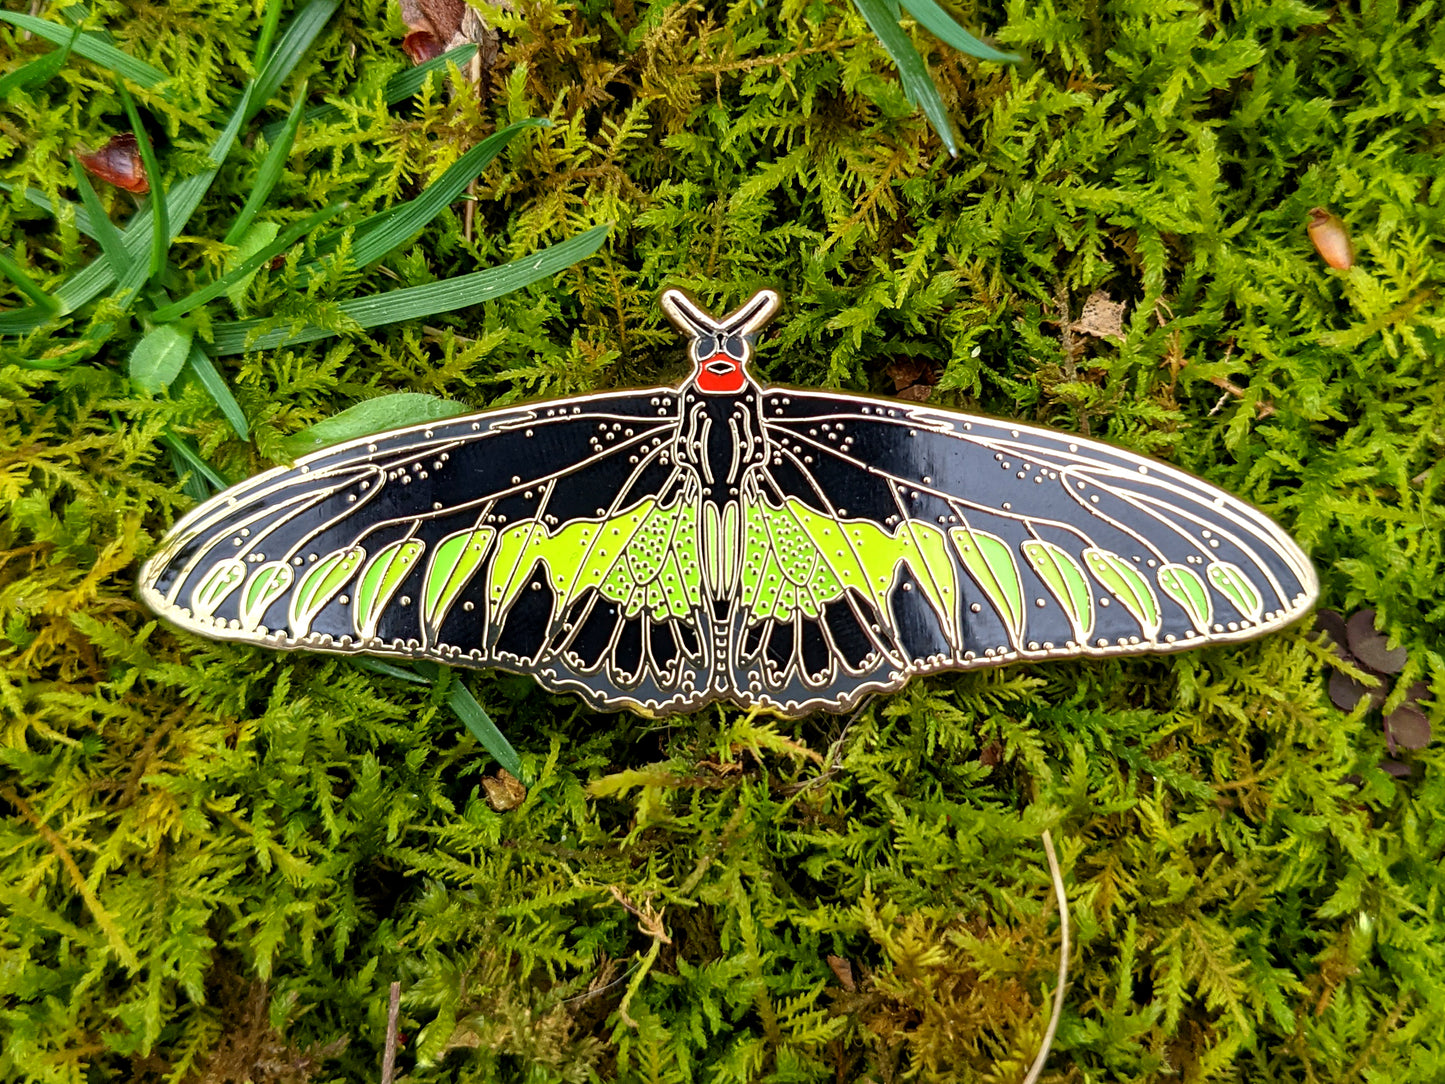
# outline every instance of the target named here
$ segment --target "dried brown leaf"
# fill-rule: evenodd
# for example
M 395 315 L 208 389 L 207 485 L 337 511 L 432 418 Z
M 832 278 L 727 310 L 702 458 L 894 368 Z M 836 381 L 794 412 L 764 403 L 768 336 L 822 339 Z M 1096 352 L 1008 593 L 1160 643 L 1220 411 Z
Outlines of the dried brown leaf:
M 482 779 L 488 805 L 495 812 L 506 812 L 516 808 L 523 802 L 527 795 L 527 788 L 517 779 L 504 769 L 499 769 L 495 777 L 487 776 Z
M 149 193 L 149 184 L 134 133 L 122 133 L 112 137 L 105 145 L 95 152 L 77 152 L 77 157 L 81 164 L 89 173 L 106 182 L 138 195 Z
M 1099 338 L 1124 338 L 1123 317 L 1126 307 L 1126 302 L 1114 302 L 1106 291 L 1096 291 L 1087 298 L 1079 317 L 1071 326 L 1073 331 Z

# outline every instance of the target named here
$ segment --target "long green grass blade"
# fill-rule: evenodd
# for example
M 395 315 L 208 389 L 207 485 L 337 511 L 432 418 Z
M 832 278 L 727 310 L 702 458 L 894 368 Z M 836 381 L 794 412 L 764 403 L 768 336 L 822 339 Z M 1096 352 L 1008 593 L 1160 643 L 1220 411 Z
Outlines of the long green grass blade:
M 260 70 L 268 54 L 278 26 L 283 0 L 267 0 L 261 32 L 257 41 L 253 58 L 254 65 Z
M 288 456 L 294 459 L 331 445 L 386 430 L 418 425 L 464 414 L 468 411 L 467 405 L 423 393 L 409 392 L 395 392 L 365 400 L 283 439 L 281 449 Z
M 57 49 L 22 66 L 0 80 L 0 98 L 4 98 L 12 90 L 33 85 L 44 85 L 58 72 L 70 55 L 74 45 L 81 33 L 80 28 L 76 26 L 72 31 L 63 48 Z
M 350 205 L 341 203 L 311 215 L 287 229 L 274 241 L 243 261 L 231 271 L 174 303 L 158 308 L 151 318 L 160 324 L 174 320 L 195 308 L 225 293 L 230 287 L 244 279 L 263 264 L 287 249 L 308 233 L 346 209 Z
M 975 58 L 998 62 L 1014 62 L 1021 59 L 1019 55 L 1000 51 L 986 44 L 964 29 L 933 0 L 899 0 L 904 9 L 924 27 L 947 44 L 960 51 Z
M 54 201 L 43 192 L 34 188 L 27 187 L 22 191 L 23 198 L 33 205 L 58 218 L 63 208 L 69 208 L 74 214 L 74 223 L 78 231 L 95 239 L 96 235 L 88 213 L 82 205 L 75 204 L 67 200 Z M 9 192 L 16 191 L 16 186 L 6 182 L 0 182 L 0 189 Z
M 286 160 L 294 144 L 302 118 L 302 110 L 306 97 L 306 87 L 304 83 L 278 137 L 272 144 L 259 170 L 246 202 L 224 238 L 224 244 L 235 245 L 245 233 L 256 214 L 262 207 L 284 170 Z M 272 7 L 280 6 L 273 2 Z
M 195 375 L 202 386 L 216 403 L 222 414 L 242 440 L 249 440 L 249 427 L 244 413 L 231 391 L 224 377 L 199 343 L 193 341 L 187 360 L 187 366 Z
M 926 65 L 900 26 L 884 0 L 854 0 L 855 4 L 899 70 L 902 86 L 909 100 L 918 105 L 931 125 L 939 135 L 951 155 L 958 155 L 957 140 L 945 106 Z
M 169 227 L 169 211 L 157 161 L 148 135 L 141 121 L 133 100 L 122 79 L 117 85 L 123 105 L 137 142 L 140 155 L 149 180 L 152 215 L 156 224 L 151 233 L 151 247 L 148 280 L 157 276 L 164 267 L 166 254 L 171 238 Z
M 391 77 L 383 88 L 383 99 L 389 107 L 417 94 L 431 75 L 443 72 L 453 63 L 459 67 L 468 62 L 477 51 L 476 44 L 464 44 L 420 65 L 406 69 Z M 307 108 L 303 120 L 308 125 L 331 120 L 342 116 L 342 110 L 335 104 L 323 104 Z M 282 122 L 272 122 L 263 127 L 261 135 L 270 143 L 274 142 L 282 127 Z
M 519 779 L 523 778 L 519 756 L 486 711 L 459 677 L 448 691 L 448 704 L 472 734 L 500 766 Z
M 160 442 L 183 460 L 188 467 L 219 489 L 227 488 L 231 484 L 228 479 L 209 464 L 189 442 L 173 433 L 167 432 L 160 435 Z
M 382 675 L 391 677 L 411 683 L 426 685 L 432 684 L 432 680 L 411 670 L 375 659 L 357 657 L 352 660 L 356 666 Z
M 433 315 L 494 299 L 549 276 L 597 252 L 611 228 L 605 224 L 525 258 L 505 265 L 424 285 L 341 301 L 336 308 L 365 328 Z M 294 329 L 280 326 L 274 317 L 214 324 L 213 351 L 218 356 L 308 342 L 336 335 L 337 331 L 309 325 Z
M 130 270 L 133 260 L 125 244 L 124 237 L 107 215 L 79 160 L 72 156 L 72 165 L 76 185 L 82 199 L 82 204 L 95 231 L 94 235 L 100 246 L 103 256 L 117 279 L 123 278 Z
M 135 84 L 148 88 L 170 78 L 168 73 L 147 63 L 131 57 L 113 46 L 96 34 L 81 31 L 72 48 L 75 53 L 93 61 Z M 68 43 L 74 31 L 69 27 L 30 15 L 8 11 L 0 11 L 0 18 L 22 29 L 62 46 Z
M 338 7 L 339 0 L 312 0 L 293 18 L 254 82 L 247 119 L 266 104 L 275 94 Z
M 353 267 L 362 268 L 374 262 L 411 238 L 444 209 L 461 196 L 468 186 L 514 138 L 527 128 L 548 126 L 550 122 L 529 117 L 495 133 L 465 153 L 419 196 L 413 200 L 356 224 L 349 258 Z M 342 236 L 342 231 L 337 231 L 317 241 L 317 251 L 323 253 L 335 249 Z
M 23 293 L 32 299 L 35 305 L 53 314 L 58 308 L 58 303 L 53 296 L 41 289 L 20 266 L 4 254 L 0 252 L 0 274 L 7 278 Z

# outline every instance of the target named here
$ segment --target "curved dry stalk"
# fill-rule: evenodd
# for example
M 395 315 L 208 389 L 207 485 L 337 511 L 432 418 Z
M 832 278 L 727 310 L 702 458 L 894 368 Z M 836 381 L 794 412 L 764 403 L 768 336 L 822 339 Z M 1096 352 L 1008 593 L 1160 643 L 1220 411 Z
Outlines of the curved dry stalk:
M 1042 839 L 1048 861 L 1052 881 L 1060 910 L 1061 942 L 1057 988 L 1055 992 L 1053 1010 L 1041 1046 L 1022 1084 L 1036 1084 L 1046 1063 L 1061 1015 L 1068 972 L 1068 960 L 1070 949 L 1070 932 L 1067 896 L 1057 856 L 1049 833 L 1046 828 L 1042 833 Z

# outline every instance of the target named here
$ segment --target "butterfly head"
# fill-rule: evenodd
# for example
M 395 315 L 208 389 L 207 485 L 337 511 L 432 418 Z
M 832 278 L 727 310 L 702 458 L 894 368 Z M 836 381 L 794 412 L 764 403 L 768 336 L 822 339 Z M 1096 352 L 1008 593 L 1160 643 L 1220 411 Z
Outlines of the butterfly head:
M 762 290 L 733 312 L 719 319 L 711 316 L 680 290 L 668 289 L 662 296 L 661 303 L 664 310 L 677 326 L 692 337 L 688 356 L 693 364 L 692 382 L 703 394 L 718 395 L 737 394 L 745 388 L 749 380 L 745 366 L 750 359 L 756 334 L 777 311 L 780 297 L 772 290 Z

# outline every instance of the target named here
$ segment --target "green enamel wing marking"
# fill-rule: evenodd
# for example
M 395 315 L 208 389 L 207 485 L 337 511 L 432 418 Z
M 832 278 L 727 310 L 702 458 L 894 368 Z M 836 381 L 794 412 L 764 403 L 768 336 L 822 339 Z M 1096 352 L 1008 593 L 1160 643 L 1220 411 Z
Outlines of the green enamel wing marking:
M 230 559 L 218 562 L 192 592 L 192 610 L 198 616 L 209 617 L 221 603 L 242 583 L 246 576 L 246 566 L 239 559 Z
M 354 628 L 364 641 L 375 637 L 378 623 L 394 593 L 413 568 L 418 557 L 424 549 L 424 543 L 414 538 L 390 544 L 378 552 L 367 565 L 360 577 L 356 588 L 353 615 Z
M 258 565 L 244 589 L 240 607 L 240 619 L 243 627 L 252 632 L 258 628 L 268 608 L 289 588 L 293 581 L 292 567 L 284 561 L 274 561 Z
M 1082 555 L 1088 568 L 1105 588 L 1118 600 L 1140 625 L 1144 640 L 1151 641 L 1156 638 L 1162 623 L 1159 604 L 1149 584 L 1130 562 L 1117 554 L 1091 547 L 1084 550 Z
M 1207 572 L 1210 582 L 1235 605 L 1238 610 L 1249 620 L 1257 621 L 1261 618 L 1263 608 L 1261 595 L 1243 571 L 1236 565 L 1226 562 L 1218 562 L 1210 565 Z
M 1212 604 L 1207 587 L 1197 573 L 1186 565 L 1178 564 L 1167 564 L 1159 569 L 1158 578 L 1161 587 L 1167 596 L 1180 605 L 1187 613 L 1196 630 L 1207 634 L 1212 618 Z
M 620 605 L 627 618 L 645 613 L 655 620 L 684 619 L 701 607 L 706 590 L 735 591 L 752 625 L 767 620 L 789 622 L 797 615 L 818 618 L 824 606 L 851 591 L 873 607 L 884 623 L 892 622 L 888 603 L 900 568 L 908 568 L 954 644 L 958 640 L 955 573 L 942 532 L 926 525 L 906 522 L 893 531 L 867 520 L 836 520 L 791 497 L 780 505 L 758 500 L 731 514 L 713 515 L 681 501 L 665 506 L 649 498 L 609 518 L 568 523 L 552 533 L 535 520 L 510 526 L 500 533 L 487 584 L 489 615 L 494 623 L 506 612 L 541 564 L 557 600 L 554 614 L 560 615 L 589 589 Z
M 1090 584 L 1078 562 L 1061 546 L 1040 540 L 1026 540 L 1021 545 L 1021 549 L 1029 564 L 1055 597 L 1069 619 L 1076 643 L 1085 644 L 1092 634 L 1095 619 L 1093 598 Z
M 483 526 L 459 532 L 446 537 L 436 548 L 426 573 L 422 594 L 424 625 L 429 635 L 435 637 L 451 608 L 478 570 L 489 546 L 497 532 L 495 528 Z
M 299 639 L 309 634 L 311 621 L 330 600 L 335 597 L 365 559 L 365 550 L 358 546 L 345 550 L 333 551 L 319 558 L 301 579 L 291 599 L 289 619 L 291 634 Z
M 648 611 L 654 619 L 681 618 L 701 604 L 701 575 L 696 524 L 680 501 L 665 507 L 651 497 L 611 517 L 570 522 L 552 533 L 536 520 L 516 524 L 500 532 L 486 591 L 490 618 L 494 624 L 510 607 L 540 565 L 544 567 L 556 601 L 557 616 L 588 590 L 597 589 L 605 598 L 621 604 L 628 618 Z
M 747 525 L 741 593 L 752 622 L 791 620 L 796 611 L 815 618 L 824 604 L 835 601 L 850 590 L 870 604 L 885 623 L 892 624 L 889 601 L 899 570 L 906 568 L 917 582 L 951 644 L 960 642 L 956 613 L 958 591 L 955 574 L 942 531 L 925 524 L 906 521 L 891 532 L 873 521 L 827 517 L 796 498 L 785 498 L 781 506 L 764 500 L 746 508 Z
M 1021 639 L 1025 620 L 1021 577 L 1010 547 L 1004 540 L 994 535 L 967 527 L 950 528 L 950 534 L 966 569 L 978 584 L 1004 623 L 1013 644 L 1017 646 Z

